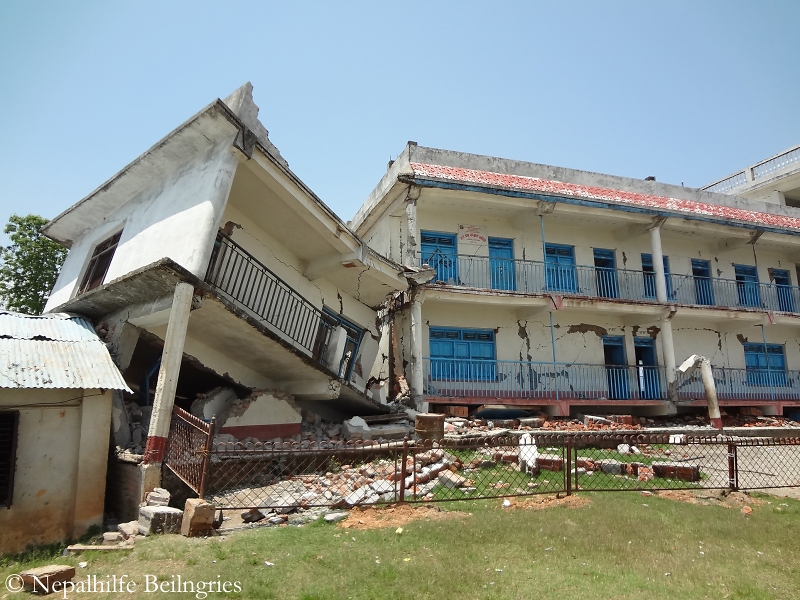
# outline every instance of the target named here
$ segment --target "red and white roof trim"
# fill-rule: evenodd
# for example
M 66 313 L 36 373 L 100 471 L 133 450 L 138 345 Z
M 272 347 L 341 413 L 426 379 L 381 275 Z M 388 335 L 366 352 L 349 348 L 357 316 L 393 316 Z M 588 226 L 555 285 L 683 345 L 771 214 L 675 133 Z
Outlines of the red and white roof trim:
M 701 216 L 729 221 L 738 221 L 773 228 L 783 228 L 800 230 L 800 218 L 779 215 L 689 200 L 624 191 L 607 188 L 574 184 L 525 176 L 504 174 L 463 168 L 417 163 L 410 163 L 416 177 L 444 180 L 490 187 L 500 187 L 515 190 L 573 197 L 599 201 L 604 201 L 691 215 Z

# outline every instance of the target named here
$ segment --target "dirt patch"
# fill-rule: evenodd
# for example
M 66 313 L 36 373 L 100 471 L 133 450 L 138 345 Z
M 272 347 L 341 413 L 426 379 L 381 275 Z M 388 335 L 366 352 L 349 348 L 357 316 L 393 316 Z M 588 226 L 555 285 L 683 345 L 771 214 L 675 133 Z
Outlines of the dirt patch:
M 370 507 L 358 507 L 351 510 L 349 516 L 339 524 L 339 528 L 361 530 L 395 527 L 399 527 L 414 521 L 427 520 L 425 521 L 469 518 L 470 513 L 455 511 L 447 511 L 431 505 L 420 505 L 402 504 L 386 508 Z
M 517 508 L 538 510 L 550 508 L 561 507 L 578 508 L 583 507 L 591 503 L 588 498 L 573 495 L 561 497 L 541 495 L 542 496 L 533 496 L 517 502 L 514 498 L 508 500 L 512 503 L 510 508 Z
M 693 504 L 706 505 L 714 505 L 740 509 L 745 506 L 759 506 L 765 503 L 763 500 L 753 497 L 748 494 L 741 492 L 730 492 L 723 490 L 665 490 L 654 493 L 658 496 L 667 499 Z

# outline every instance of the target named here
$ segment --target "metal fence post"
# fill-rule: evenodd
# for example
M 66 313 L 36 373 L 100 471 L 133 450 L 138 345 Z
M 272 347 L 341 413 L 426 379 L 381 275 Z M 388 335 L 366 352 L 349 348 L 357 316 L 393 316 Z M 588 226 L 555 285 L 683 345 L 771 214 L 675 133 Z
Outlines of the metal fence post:
M 400 485 L 399 499 L 399 503 L 405 503 L 405 481 L 407 474 L 406 462 L 408 455 L 408 439 L 406 436 L 403 441 L 401 460 Z
M 578 447 L 577 444 L 574 448 L 574 462 L 575 468 L 574 466 L 575 475 L 574 479 L 573 490 L 577 492 L 578 490 L 579 477 L 578 466 Z
M 210 472 L 210 454 L 212 447 L 216 421 L 216 417 L 212 417 L 202 452 L 203 456 L 203 460 L 201 468 L 201 479 L 198 492 L 198 495 L 201 500 L 205 498 Z
M 572 455 L 572 445 L 571 438 L 568 438 L 566 445 L 566 455 L 565 466 L 566 488 L 566 495 L 569 496 L 572 494 Z
M 735 443 L 729 441 L 728 446 L 728 460 L 729 482 L 729 488 L 732 492 L 738 490 L 738 472 L 737 447 Z

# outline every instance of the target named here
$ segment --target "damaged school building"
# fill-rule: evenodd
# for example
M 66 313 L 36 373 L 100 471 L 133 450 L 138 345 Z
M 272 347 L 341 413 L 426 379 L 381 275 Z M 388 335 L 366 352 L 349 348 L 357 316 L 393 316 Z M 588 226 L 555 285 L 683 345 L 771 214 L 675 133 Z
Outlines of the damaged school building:
M 80 315 L 93 323 L 132 392 L 114 391 L 111 424 L 115 456 L 109 465 L 108 506 L 122 518 L 135 513 L 144 494 L 160 484 L 174 405 L 215 424 L 217 434 L 231 440 L 315 439 L 342 436 L 339 423 L 356 415 L 373 421 L 401 406 L 463 416 L 485 405 L 510 405 L 562 416 L 590 410 L 647 415 L 699 410 L 706 404 L 698 375 L 680 375 L 675 366 L 694 353 L 711 359 L 721 405 L 759 407 L 766 414 L 784 414 L 800 406 L 799 360 L 800 292 L 793 282 L 800 257 L 800 209 L 792 207 L 793 190 L 747 198 L 735 189 L 705 190 L 422 147 L 410 141 L 350 223 L 343 222 L 291 171 L 258 118 L 249 83 L 226 99 L 214 101 L 81 201 L 45 225 L 44 234 L 71 248 L 45 311 Z M 800 190 L 796 159 L 773 172 Z

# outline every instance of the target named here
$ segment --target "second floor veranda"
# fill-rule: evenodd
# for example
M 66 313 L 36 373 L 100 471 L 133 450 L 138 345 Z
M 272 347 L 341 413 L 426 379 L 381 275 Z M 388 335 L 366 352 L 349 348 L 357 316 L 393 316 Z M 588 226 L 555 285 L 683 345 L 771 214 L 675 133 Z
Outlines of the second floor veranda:
M 610 268 L 598 266 L 556 264 L 537 261 L 456 254 L 421 257 L 418 261 L 436 269 L 437 274 L 432 284 L 533 295 L 546 295 L 553 294 L 611 301 L 657 303 L 655 271 Z M 671 304 L 800 313 L 800 287 L 777 283 L 764 283 L 747 279 L 727 279 L 708 276 L 667 273 L 666 278 L 668 302 Z

